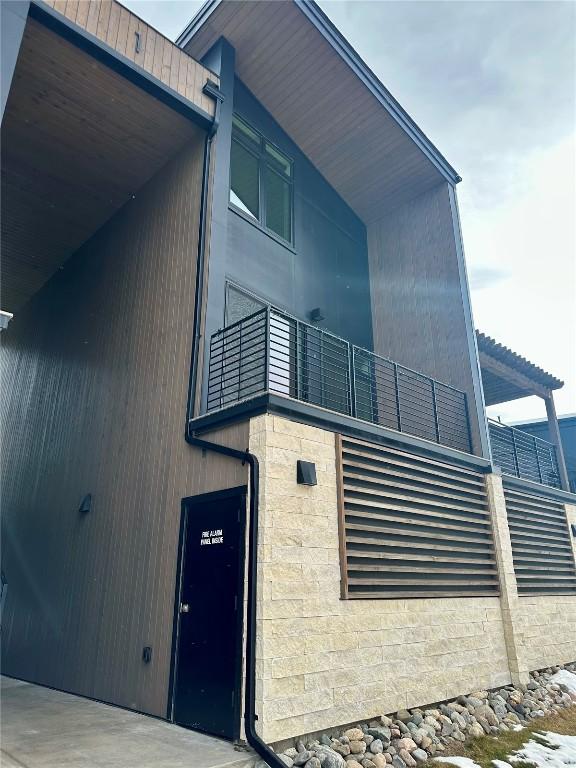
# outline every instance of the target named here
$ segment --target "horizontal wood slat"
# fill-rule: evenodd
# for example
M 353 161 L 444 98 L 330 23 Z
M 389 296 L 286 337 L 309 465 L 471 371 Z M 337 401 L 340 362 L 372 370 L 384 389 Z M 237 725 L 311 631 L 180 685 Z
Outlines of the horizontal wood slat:
M 498 595 L 499 587 L 491 524 L 483 478 L 480 473 L 428 457 L 417 456 L 390 447 L 371 444 L 339 435 L 337 440 L 341 546 L 342 596 L 348 598 L 437 597 L 451 595 Z
M 565 511 L 562 503 L 543 496 L 522 493 L 508 485 L 504 479 L 504 491 L 511 542 L 514 567 L 519 594 L 576 594 L 576 568 Z

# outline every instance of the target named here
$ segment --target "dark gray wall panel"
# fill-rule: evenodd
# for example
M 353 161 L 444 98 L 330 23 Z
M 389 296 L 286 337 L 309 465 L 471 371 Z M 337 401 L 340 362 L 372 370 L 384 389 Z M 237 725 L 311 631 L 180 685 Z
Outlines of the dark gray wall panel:
M 201 138 L 162 171 L 64 266 L 13 320 L 8 331 L 2 334 L 2 446 L 3 566 L 9 585 L 2 633 L 5 673 L 161 716 L 165 714 L 169 674 L 173 602 L 181 497 L 246 483 L 246 471 L 238 462 L 212 455 L 206 456 L 184 443 L 184 427 L 190 357 L 203 143 Z M 213 437 L 240 449 L 249 444 L 246 423 L 219 430 Z M 84 516 L 77 512 L 81 499 L 88 491 L 93 494 L 93 511 Z M 144 666 L 140 657 L 145 644 L 153 647 L 153 663 Z
M 238 79 L 234 84 L 234 109 L 294 160 L 294 248 L 287 247 L 231 210 L 227 211 L 226 250 L 222 250 L 222 226 L 215 196 L 213 206 L 216 218 L 212 225 L 210 256 L 209 300 L 206 319 L 206 328 L 208 336 L 224 324 L 225 279 L 231 280 L 303 320 L 309 320 L 309 311 L 320 306 L 325 318 L 319 325 L 361 346 L 372 348 L 372 335 L 368 259 L 364 224 L 329 185 L 293 142 Z M 219 137 L 216 162 L 223 164 L 223 153 L 229 153 L 229 142 Z M 215 176 L 215 191 L 218 184 L 218 205 L 222 204 L 221 186 L 224 179 L 224 172 L 221 166 Z M 230 115 L 223 111 L 222 120 L 230 119 Z M 223 88 L 228 78 L 222 73 Z
M 290 250 L 233 212 L 229 211 L 228 230 L 227 275 L 301 319 L 308 320 L 310 310 L 321 307 L 325 320 L 319 325 L 361 346 L 372 348 L 369 276 L 365 228 L 363 223 L 331 187 L 292 141 L 240 81 L 236 80 L 233 109 L 294 160 L 294 251 Z

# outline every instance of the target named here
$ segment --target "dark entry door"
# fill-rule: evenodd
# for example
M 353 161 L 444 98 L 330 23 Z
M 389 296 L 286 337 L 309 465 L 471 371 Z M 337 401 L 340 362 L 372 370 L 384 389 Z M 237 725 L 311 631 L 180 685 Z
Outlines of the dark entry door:
M 184 500 L 183 549 L 179 600 L 177 604 L 177 640 L 173 718 L 178 724 L 231 739 L 238 738 L 240 685 L 241 637 L 245 496 L 242 489 Z

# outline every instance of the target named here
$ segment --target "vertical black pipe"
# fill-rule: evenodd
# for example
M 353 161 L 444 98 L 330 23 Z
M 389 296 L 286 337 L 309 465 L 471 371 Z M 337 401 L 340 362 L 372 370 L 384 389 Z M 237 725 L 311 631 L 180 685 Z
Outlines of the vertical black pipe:
M 214 123 L 206 138 L 204 154 L 196 280 L 194 301 L 193 338 L 188 392 L 186 416 L 185 437 L 187 443 L 201 449 L 222 454 L 246 463 L 249 468 L 249 486 L 250 490 L 248 554 L 246 640 L 244 720 L 246 738 L 248 743 L 262 759 L 272 768 L 285 768 L 284 764 L 259 736 L 255 730 L 256 712 L 256 627 L 257 581 L 258 514 L 259 500 L 259 465 L 257 457 L 248 451 L 244 452 L 198 438 L 190 430 L 190 421 L 193 416 L 198 377 L 198 364 L 201 333 L 202 305 L 204 282 L 207 229 L 207 211 L 212 142 L 218 127 L 222 96 L 212 88 L 210 92 L 216 99 L 216 105 Z
M 248 451 L 244 452 L 198 438 L 191 432 L 189 423 L 186 425 L 186 439 L 189 444 L 201 449 L 219 453 L 241 461 L 249 466 L 249 487 L 250 491 L 249 516 L 247 595 L 245 683 L 245 706 L 244 719 L 246 740 L 254 750 L 271 768 L 285 768 L 285 764 L 280 759 L 256 732 L 256 695 L 256 627 L 257 595 L 258 535 L 259 485 L 259 463 L 257 457 Z
M 214 120 L 205 141 L 201 196 L 199 231 L 196 270 L 196 278 L 194 300 L 193 333 L 186 415 L 187 415 L 186 424 L 194 416 L 194 404 L 197 388 L 199 352 L 200 346 L 204 283 L 207 235 L 208 198 L 213 140 L 218 129 L 222 97 L 219 91 L 209 82 L 205 87 L 204 91 L 215 98 L 215 109 Z M 186 433 L 188 429 L 186 425 Z

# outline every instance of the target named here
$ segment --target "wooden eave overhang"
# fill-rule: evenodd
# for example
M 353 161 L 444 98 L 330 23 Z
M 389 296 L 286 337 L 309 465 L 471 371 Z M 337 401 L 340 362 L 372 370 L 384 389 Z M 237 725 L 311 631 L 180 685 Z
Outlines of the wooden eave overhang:
M 485 401 L 487 406 L 535 395 L 545 398 L 549 396 L 551 391 L 561 388 L 564 382 L 480 331 L 476 331 L 479 359 L 482 377 Z
M 236 74 L 344 199 L 366 223 L 376 220 L 394 208 L 442 182 L 454 185 L 461 180 L 459 175 L 378 79 L 326 16 L 312 0 L 208 0 L 177 40 L 178 45 L 200 60 L 222 36 L 236 49 Z
M 1 308 L 16 313 L 85 241 L 133 197 L 152 176 L 189 144 L 205 134 L 214 121 L 215 100 L 202 92 L 208 79 L 218 85 L 218 78 L 116 2 L 91 0 L 81 3 L 32 1 L 2 123 Z M 139 52 L 135 50 L 139 30 Z
M 76 0 L 31 0 L 30 15 L 110 67 L 145 90 L 205 128 L 211 124 L 215 113 L 215 103 L 212 97 L 204 92 L 204 87 L 208 81 L 213 81 L 217 87 L 219 78 L 163 35 L 115 0 L 84 0 L 80 3 Z

